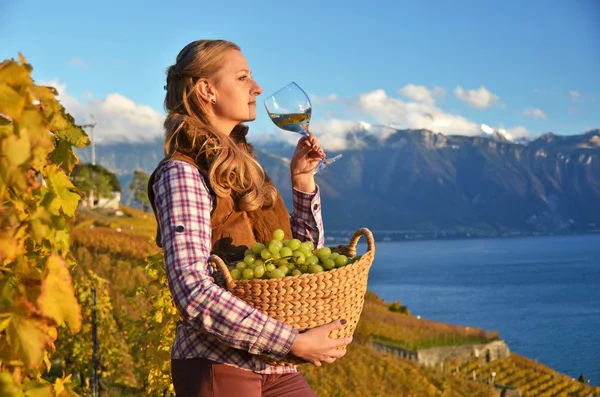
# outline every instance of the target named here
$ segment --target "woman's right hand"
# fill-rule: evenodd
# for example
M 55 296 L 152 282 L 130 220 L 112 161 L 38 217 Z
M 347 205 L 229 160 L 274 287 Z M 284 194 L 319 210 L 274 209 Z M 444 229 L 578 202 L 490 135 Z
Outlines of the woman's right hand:
M 320 368 L 322 362 L 332 363 L 337 359 L 343 357 L 346 353 L 346 349 L 338 349 L 338 347 L 346 346 L 352 342 L 352 337 L 348 337 L 336 339 L 329 338 L 329 334 L 333 331 L 343 328 L 346 322 L 345 320 L 337 320 L 328 324 L 314 328 L 305 332 L 298 334 L 291 348 L 290 352 L 294 355 L 307 361 Z

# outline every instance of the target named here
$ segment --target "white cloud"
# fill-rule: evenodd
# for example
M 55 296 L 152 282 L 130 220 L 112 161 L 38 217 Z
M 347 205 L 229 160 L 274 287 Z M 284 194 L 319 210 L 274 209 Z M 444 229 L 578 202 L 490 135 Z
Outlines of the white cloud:
M 417 85 L 409 84 L 402 88 L 399 92 L 406 97 L 415 100 L 413 101 L 424 103 L 430 105 L 434 105 L 436 101 L 436 98 L 442 98 L 447 94 L 447 90 L 443 88 L 435 85 L 432 91 L 426 87 L 421 85 Z
M 88 64 L 82 59 L 78 58 L 74 58 L 69 61 L 70 66 L 71 65 L 86 68 L 88 67 Z
M 503 104 L 498 101 L 499 97 L 488 90 L 482 85 L 479 89 L 475 90 L 471 90 L 465 91 L 461 86 L 457 87 L 454 91 L 456 97 L 461 100 L 467 103 L 473 107 L 481 110 L 486 109 L 492 106 L 503 106 Z
M 578 90 L 573 90 L 569 92 L 572 102 L 577 102 L 581 99 L 582 95 Z
M 519 126 L 509 129 L 505 129 L 501 127 L 496 130 L 501 133 L 507 138 L 510 140 L 513 140 L 521 138 L 526 138 L 530 137 L 530 133 L 529 132 L 525 127 L 521 126 Z
M 400 99 L 387 96 L 384 90 L 379 89 L 371 92 L 362 94 L 357 98 L 356 103 L 358 108 L 381 124 L 398 126 L 400 128 L 428 129 L 432 131 L 447 134 L 472 135 L 479 134 L 479 125 L 459 115 L 448 113 L 437 107 L 430 104 L 415 102 L 406 102 Z
M 535 119 L 544 119 L 544 121 L 547 117 L 546 113 L 541 110 L 542 109 L 536 108 L 528 108 L 524 110 L 523 110 L 522 114 L 526 116 L 531 117 Z
M 119 93 L 112 93 L 103 98 L 96 98 L 87 90 L 80 99 L 68 93 L 66 84 L 54 80 L 49 82 L 39 82 L 39 84 L 55 87 L 59 93 L 59 99 L 68 112 L 73 116 L 78 124 L 90 123 L 94 118 L 97 123 L 94 134 L 97 143 L 121 141 L 149 141 L 163 136 L 163 129 L 162 125 L 164 118 L 163 114 L 146 105 L 138 104 Z

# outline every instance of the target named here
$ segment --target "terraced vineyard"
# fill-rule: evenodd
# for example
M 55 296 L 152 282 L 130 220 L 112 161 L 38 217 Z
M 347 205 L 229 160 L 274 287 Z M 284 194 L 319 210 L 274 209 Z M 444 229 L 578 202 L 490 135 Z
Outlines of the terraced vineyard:
M 600 387 L 592 387 L 563 374 L 559 373 L 544 365 L 513 353 L 508 357 L 487 363 L 482 359 L 465 362 L 447 362 L 446 367 L 458 369 L 457 376 L 464 378 L 475 379 L 484 382 L 491 382 L 493 375 L 493 381 L 498 388 L 505 386 L 517 389 L 522 393 L 523 397 L 549 397 L 560 396 L 579 397 L 600 396 Z
M 368 293 L 363 313 L 357 331 L 369 335 L 375 340 L 389 344 L 414 350 L 433 347 L 487 343 L 491 341 L 499 339 L 497 333 L 483 330 L 484 329 L 438 322 L 418 318 L 411 315 L 406 315 L 390 311 L 389 305 L 373 294 Z

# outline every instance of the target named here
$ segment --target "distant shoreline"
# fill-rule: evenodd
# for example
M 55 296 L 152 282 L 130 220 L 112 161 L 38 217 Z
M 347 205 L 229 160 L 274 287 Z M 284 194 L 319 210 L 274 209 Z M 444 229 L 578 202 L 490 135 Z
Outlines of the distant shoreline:
M 407 242 L 422 241 L 445 240 L 469 240 L 492 239 L 517 238 L 538 237 L 569 236 L 576 236 L 600 234 L 600 229 L 589 230 L 589 231 L 541 233 L 539 232 L 515 232 L 500 234 L 487 234 L 480 232 L 466 233 L 462 232 L 452 233 L 438 233 L 423 231 L 383 231 L 371 230 L 376 242 Z M 347 243 L 354 232 L 343 230 L 325 230 L 326 243 Z

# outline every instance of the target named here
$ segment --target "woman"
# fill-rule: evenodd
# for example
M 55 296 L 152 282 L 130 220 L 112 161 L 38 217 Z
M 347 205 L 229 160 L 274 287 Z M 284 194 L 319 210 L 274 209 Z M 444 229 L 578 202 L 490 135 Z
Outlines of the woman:
M 240 123 L 254 120 L 256 116 L 256 97 L 263 92 L 252 77 L 246 60 L 235 43 L 220 40 L 191 42 L 179 53 L 175 64 L 168 68 L 165 107 L 168 113 L 165 122 L 165 158 L 150 177 L 149 194 L 158 222 L 157 244 L 163 246 L 170 291 L 181 316 L 171 354 L 171 370 L 177 397 L 195 396 L 315 396 L 295 366 L 269 366 L 259 359 L 259 354 L 278 360 L 290 353 L 319 366 L 324 362 L 330 364 L 346 352 L 336 348 L 349 344 L 352 338 L 330 339 L 330 332 L 343 327 L 344 319 L 301 333 L 255 309 L 216 284 L 207 260 L 212 252 L 229 261 L 239 260 L 254 241 L 270 241 L 275 229 L 283 229 L 287 238 L 313 241 L 315 246 L 322 246 L 324 241 L 319 192 L 311 172 L 324 155 L 314 135 L 300 139 L 290 163 L 295 213 L 290 217 L 277 190 L 268 179 L 253 155 L 251 146 L 246 142 L 247 127 Z

